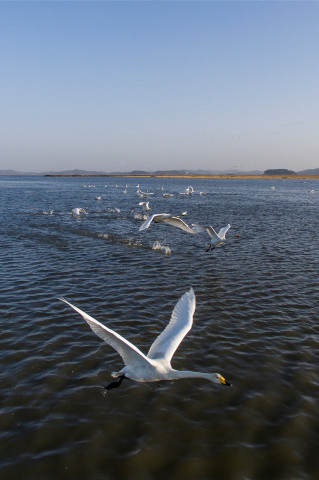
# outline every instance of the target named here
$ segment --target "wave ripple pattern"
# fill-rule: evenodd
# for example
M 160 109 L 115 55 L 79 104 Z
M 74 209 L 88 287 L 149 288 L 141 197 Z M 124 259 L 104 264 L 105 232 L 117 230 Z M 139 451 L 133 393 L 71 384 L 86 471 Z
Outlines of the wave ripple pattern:
M 21 477 L 25 479 L 155 480 L 164 478 L 190 480 L 314 480 L 318 478 L 319 419 L 318 415 L 319 277 L 318 233 L 319 229 L 319 189 L 316 181 L 294 180 L 235 180 L 95 178 L 72 178 L 0 177 L 1 288 L 0 293 L 1 323 L 0 337 L 1 387 L 0 422 L 0 478 L 4 480 Z M 123 367 L 121 360 L 115 351 L 95 336 L 82 319 L 57 299 L 63 297 L 136 344 L 144 352 L 166 325 L 176 302 L 192 286 L 195 291 L 197 303 L 193 327 L 174 356 L 173 368 L 222 373 L 232 384 L 233 388 L 223 388 L 198 379 L 142 384 L 127 380 L 117 389 L 105 393 L 104 387 L 111 379 L 110 373 Z M 230 223 L 231 227 L 222 246 L 206 253 L 208 238 L 205 234 L 192 235 L 166 224 L 152 224 L 147 231 L 138 231 L 147 214 L 139 205 L 138 181 L 153 213 L 187 214 L 186 223 L 211 224 L 216 230 Z M 83 208 L 87 214 L 76 216 L 71 214 L 73 208 Z M 191 182 L 194 193 L 181 195 Z

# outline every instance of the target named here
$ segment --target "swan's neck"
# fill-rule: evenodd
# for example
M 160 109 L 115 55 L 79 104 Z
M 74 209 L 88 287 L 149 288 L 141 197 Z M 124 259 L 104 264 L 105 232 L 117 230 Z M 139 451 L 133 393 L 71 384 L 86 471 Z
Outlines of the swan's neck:
M 200 372 L 188 371 L 181 371 L 172 369 L 169 375 L 170 379 L 173 380 L 187 378 L 199 378 L 206 379 L 215 383 L 220 383 L 218 379 L 216 378 L 216 374 L 204 373 Z

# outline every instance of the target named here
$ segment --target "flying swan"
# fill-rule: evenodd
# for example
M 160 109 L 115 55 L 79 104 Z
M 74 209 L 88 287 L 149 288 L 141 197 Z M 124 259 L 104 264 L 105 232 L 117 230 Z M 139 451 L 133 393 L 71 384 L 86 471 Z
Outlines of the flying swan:
M 120 378 L 115 382 L 113 382 L 105 388 L 108 390 L 119 386 L 125 377 L 138 382 L 151 382 L 165 380 L 175 380 L 185 378 L 201 378 L 206 379 L 218 384 L 231 385 L 227 380 L 218 373 L 205 373 L 189 371 L 180 371 L 176 370 L 171 367 L 171 360 L 176 350 L 192 326 L 195 307 L 195 295 L 192 288 L 182 296 L 177 303 L 172 313 L 170 321 L 168 325 L 151 346 L 146 356 L 133 344 L 114 331 L 108 328 L 81 310 L 62 298 L 59 299 L 66 303 L 83 317 L 95 334 L 101 338 L 118 352 L 122 358 L 125 365 L 119 372 L 112 372 L 113 378 Z
M 144 212 L 145 212 L 151 209 L 151 207 L 149 207 L 149 201 L 145 202 L 141 201 L 140 203 L 139 201 L 139 206 L 141 206 Z
M 205 231 L 209 234 L 210 238 L 210 244 L 208 245 L 208 249 L 205 251 L 208 251 L 216 247 L 221 245 L 226 239 L 225 237 L 227 232 L 231 226 L 228 224 L 227 226 L 220 229 L 219 233 L 216 233 L 216 232 L 212 226 L 204 226 L 196 224 L 193 224 L 194 229 L 196 233 L 204 232 Z
M 139 227 L 139 231 L 141 231 L 147 229 L 153 221 L 156 223 L 163 222 L 181 229 L 189 233 L 196 234 L 194 233 L 198 233 L 190 227 L 178 216 L 174 216 L 170 214 L 167 214 L 164 213 L 160 214 L 154 214 L 148 217 L 148 219 Z M 184 215 L 187 213 L 183 213 L 180 215 Z
M 87 213 L 84 208 L 73 208 L 71 214 L 74 216 L 81 216 L 81 214 L 86 215 Z

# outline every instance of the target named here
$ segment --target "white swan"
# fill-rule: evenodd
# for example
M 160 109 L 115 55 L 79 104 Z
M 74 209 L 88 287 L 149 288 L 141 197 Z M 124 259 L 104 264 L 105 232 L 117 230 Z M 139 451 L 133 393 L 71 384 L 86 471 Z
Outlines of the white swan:
M 182 219 L 177 216 L 173 216 L 170 214 L 161 213 L 163 214 L 154 214 L 149 217 L 148 218 L 139 228 L 139 232 L 140 231 L 147 229 L 153 221 L 156 223 L 163 222 L 181 229 L 189 233 L 195 234 L 197 232 L 187 225 Z M 184 211 L 181 215 L 185 215 Z
M 151 382 L 163 380 L 175 380 L 185 378 L 203 378 L 218 384 L 231 385 L 218 373 L 205 373 L 189 371 L 180 371 L 176 370 L 171 367 L 171 360 L 176 350 L 185 336 L 192 327 L 193 320 L 193 316 L 195 309 L 195 295 L 192 288 L 182 296 L 173 310 L 169 324 L 157 338 L 150 348 L 146 356 L 133 344 L 114 331 L 108 328 L 87 314 L 64 299 L 59 298 L 80 314 L 88 324 L 95 334 L 101 338 L 118 352 L 122 358 L 125 365 L 119 372 L 113 372 L 112 375 L 115 379 L 119 377 L 119 381 L 112 383 L 105 388 L 109 389 L 119 386 L 124 377 L 139 382 Z
M 80 216 L 81 214 L 85 215 L 88 213 L 84 210 L 86 209 L 80 208 L 73 208 L 71 213 L 72 213 L 73 216 Z
M 161 214 L 154 214 L 148 217 L 148 219 L 140 226 L 139 230 L 141 231 L 147 229 L 153 221 L 157 223 L 163 222 L 176 227 L 193 234 L 198 233 L 190 227 L 178 216 L 174 216 L 170 214 L 163 213 Z M 183 212 L 179 215 L 183 216 L 187 214 L 187 212 Z
M 151 209 L 149 206 L 149 202 L 141 201 L 143 202 L 139 202 L 139 206 L 141 206 L 143 210 L 143 211 L 147 211 Z
M 190 195 L 194 193 L 194 190 L 192 186 L 188 186 L 185 190 L 185 192 L 182 192 L 178 194 L 182 196 L 186 195 Z
M 212 226 L 206 226 L 195 224 L 193 224 L 194 230 L 198 233 L 206 231 L 209 235 L 211 239 L 210 240 L 209 248 L 205 251 L 209 251 L 209 250 L 221 245 L 226 239 L 225 237 L 227 232 L 231 226 L 228 224 L 227 226 L 220 229 L 219 233 L 216 233 L 216 232 Z
M 148 192 L 145 192 L 141 191 L 138 187 L 137 192 L 137 193 L 139 196 L 140 197 L 146 198 L 147 197 L 150 195 L 154 195 L 154 193 L 150 192 L 146 191 Z

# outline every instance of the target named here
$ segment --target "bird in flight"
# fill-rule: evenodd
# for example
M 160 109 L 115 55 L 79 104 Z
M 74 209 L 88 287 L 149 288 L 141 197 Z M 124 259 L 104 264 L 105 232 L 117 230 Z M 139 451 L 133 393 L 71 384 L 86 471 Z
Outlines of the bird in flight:
M 119 372 L 113 372 L 112 376 L 118 380 L 110 384 L 105 388 L 108 390 L 119 386 L 125 377 L 138 382 L 152 382 L 164 380 L 174 380 L 186 378 L 202 378 L 218 384 L 231 385 L 223 376 L 218 373 L 205 373 L 193 371 L 182 371 L 173 369 L 171 365 L 171 361 L 175 352 L 182 341 L 191 328 L 193 323 L 193 316 L 195 309 L 195 294 L 192 287 L 179 300 L 174 308 L 169 322 L 167 326 L 150 347 L 147 355 L 143 354 L 135 345 L 127 340 L 116 332 L 107 327 L 67 301 L 63 298 L 59 298 L 83 317 L 95 334 L 102 339 L 117 351 L 122 358 L 125 365 Z
M 205 251 L 208 251 L 217 247 L 224 243 L 226 239 L 226 234 L 230 227 L 231 227 L 229 223 L 227 226 L 220 229 L 219 233 L 216 232 L 212 226 L 207 226 L 209 225 L 204 226 L 202 225 L 194 224 L 192 225 L 196 233 L 205 232 L 205 231 L 209 234 L 210 238 L 210 242 L 208 245 L 208 249 Z
M 170 214 L 162 213 L 160 214 L 156 214 L 150 215 L 146 221 L 139 227 L 139 231 L 142 231 L 146 229 L 150 226 L 152 222 L 159 223 L 161 222 L 166 223 L 173 226 L 181 229 L 189 233 L 196 234 L 194 233 L 198 233 L 190 227 L 178 216 L 174 216 Z M 184 211 L 181 215 L 185 215 Z

